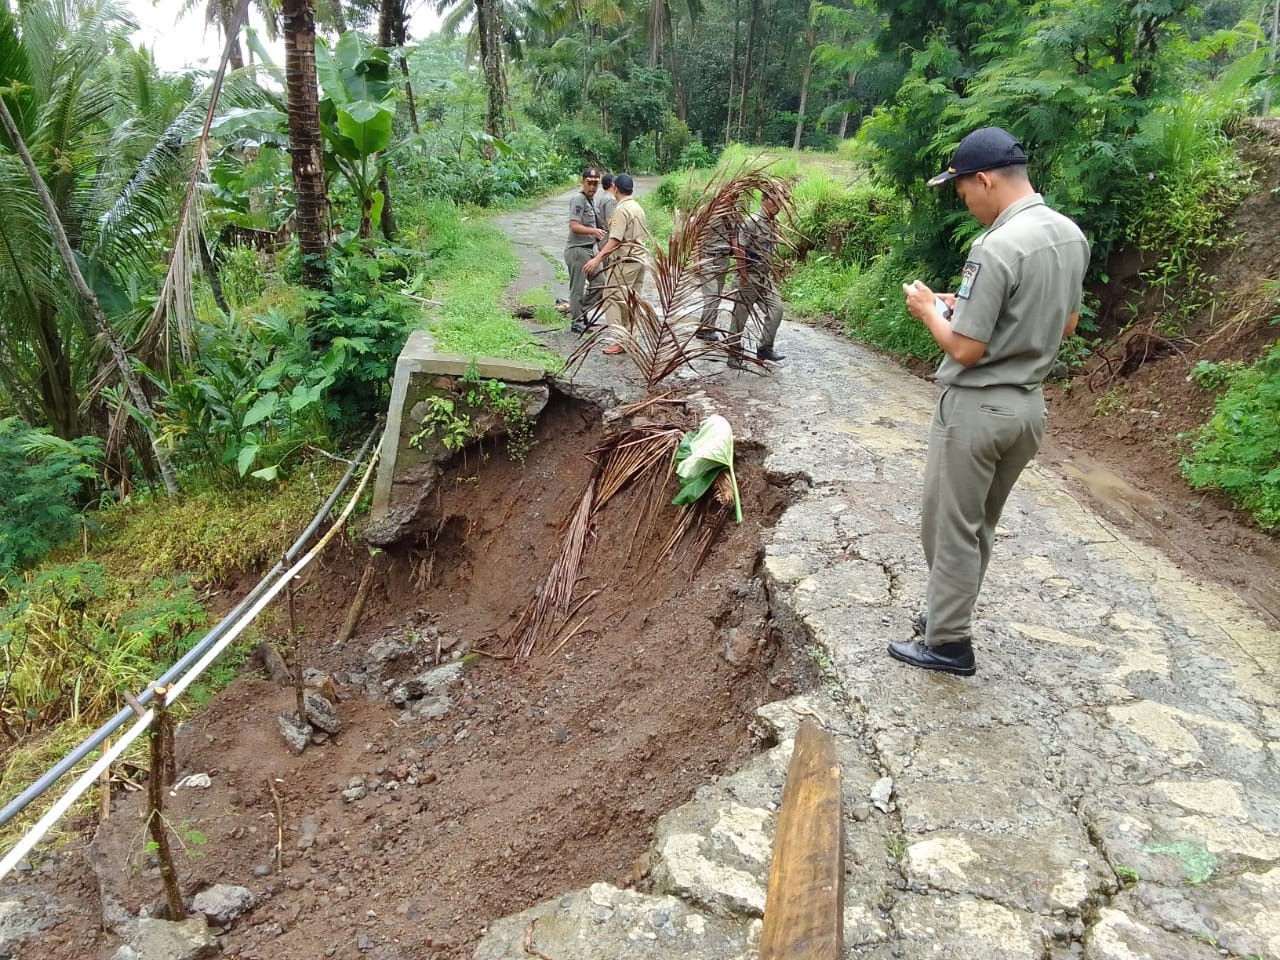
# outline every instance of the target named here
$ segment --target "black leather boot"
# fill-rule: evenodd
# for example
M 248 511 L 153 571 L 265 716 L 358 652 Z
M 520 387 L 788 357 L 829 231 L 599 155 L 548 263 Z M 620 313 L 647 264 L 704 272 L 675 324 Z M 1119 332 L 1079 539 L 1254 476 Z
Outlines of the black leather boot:
M 917 667 L 963 676 L 971 676 L 976 673 L 976 663 L 971 643 L 963 641 L 930 646 L 919 640 L 904 642 L 895 642 L 888 644 L 888 652 L 892 658 Z
M 785 355 L 778 354 L 771 346 L 757 348 L 757 359 L 761 361 L 774 362 L 785 360 Z

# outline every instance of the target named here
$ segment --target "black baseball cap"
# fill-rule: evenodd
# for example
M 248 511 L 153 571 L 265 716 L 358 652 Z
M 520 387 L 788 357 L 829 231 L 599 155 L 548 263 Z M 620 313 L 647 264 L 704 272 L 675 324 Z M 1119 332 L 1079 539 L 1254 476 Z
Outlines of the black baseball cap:
M 599 180 L 601 175 L 598 169 L 594 167 L 586 167 L 582 173 L 582 179 L 586 180 L 589 179 Z
M 623 173 L 615 176 L 614 181 L 614 187 L 623 194 L 631 195 L 634 190 L 634 182 L 632 177 L 628 174 Z
M 1029 159 L 1022 144 L 1010 133 L 1000 127 L 983 127 L 966 135 L 956 149 L 950 164 L 946 169 L 927 181 L 928 186 L 933 187 L 964 175 L 1016 165 L 1025 165 Z

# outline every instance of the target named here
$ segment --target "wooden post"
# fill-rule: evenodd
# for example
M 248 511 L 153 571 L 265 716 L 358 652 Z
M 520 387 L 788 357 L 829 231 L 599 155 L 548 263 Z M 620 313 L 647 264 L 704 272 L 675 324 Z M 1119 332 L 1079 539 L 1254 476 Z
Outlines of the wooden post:
M 111 776 L 111 770 L 109 765 L 103 769 L 99 779 L 99 823 L 105 823 L 110 816 L 111 794 L 110 782 Z M 107 737 L 103 739 L 102 748 L 104 754 L 110 751 L 111 745 L 111 738 Z
M 297 627 L 295 611 L 295 597 L 294 584 L 291 580 L 287 589 L 288 612 L 292 637 L 292 668 L 295 690 L 297 719 L 300 726 L 307 726 L 304 691 L 302 637 Z
M 774 845 L 759 960 L 841 960 L 843 952 L 843 812 L 841 778 L 833 737 L 808 720 L 799 727 L 789 767 Z
M 169 919 L 175 921 L 185 920 L 186 911 L 178 884 L 163 815 L 163 800 L 165 789 L 165 771 L 171 765 L 168 758 L 166 701 L 167 687 L 156 687 L 154 701 L 155 721 L 150 732 L 150 772 L 148 780 L 148 826 L 157 850 L 157 856 L 167 899 Z
M 343 645 L 353 636 L 361 618 L 373 583 L 376 565 L 376 557 L 371 557 L 364 570 L 354 599 L 349 611 L 347 618 L 334 646 Z

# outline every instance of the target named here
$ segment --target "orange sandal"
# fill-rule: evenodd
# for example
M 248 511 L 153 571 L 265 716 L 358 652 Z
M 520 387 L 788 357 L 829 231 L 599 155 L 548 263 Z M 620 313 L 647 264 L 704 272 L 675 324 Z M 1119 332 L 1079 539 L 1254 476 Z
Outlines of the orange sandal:
M 603 354 L 612 356 L 622 354 L 625 352 L 624 348 L 620 345 L 615 344 L 607 347 L 602 350 Z

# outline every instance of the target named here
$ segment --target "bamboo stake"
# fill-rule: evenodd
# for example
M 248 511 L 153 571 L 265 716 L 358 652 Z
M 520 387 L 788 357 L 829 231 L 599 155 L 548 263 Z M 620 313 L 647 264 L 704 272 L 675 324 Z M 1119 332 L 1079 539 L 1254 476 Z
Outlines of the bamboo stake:
M 293 677 L 295 690 L 297 719 L 299 724 L 303 726 L 307 725 L 305 706 L 302 652 L 302 638 L 297 626 L 295 610 L 295 588 L 292 580 L 286 590 L 289 617 L 292 640 Z
M 168 907 L 169 919 L 176 921 L 183 919 L 187 915 L 178 884 L 163 815 L 164 771 L 167 765 L 166 756 L 166 703 L 167 687 L 156 687 L 153 703 L 155 721 L 150 732 L 150 774 L 148 782 L 148 825 L 153 840 L 156 845 L 160 871 L 165 890 Z
M 282 855 L 284 841 L 282 803 L 279 794 L 274 785 L 273 777 L 266 777 L 267 784 L 274 803 L 275 820 L 277 831 L 277 840 L 275 849 L 277 872 L 282 868 Z
M 371 590 L 375 568 L 376 558 L 371 558 L 364 569 L 356 594 L 343 627 L 336 642 L 335 646 L 340 646 L 348 641 L 353 635 L 358 625 Z
M 110 766 L 104 768 L 99 778 L 100 799 L 99 804 L 99 823 L 105 823 L 110 815 L 111 796 L 110 789 Z M 111 745 L 111 737 L 103 739 L 102 748 L 104 753 L 109 752 Z

